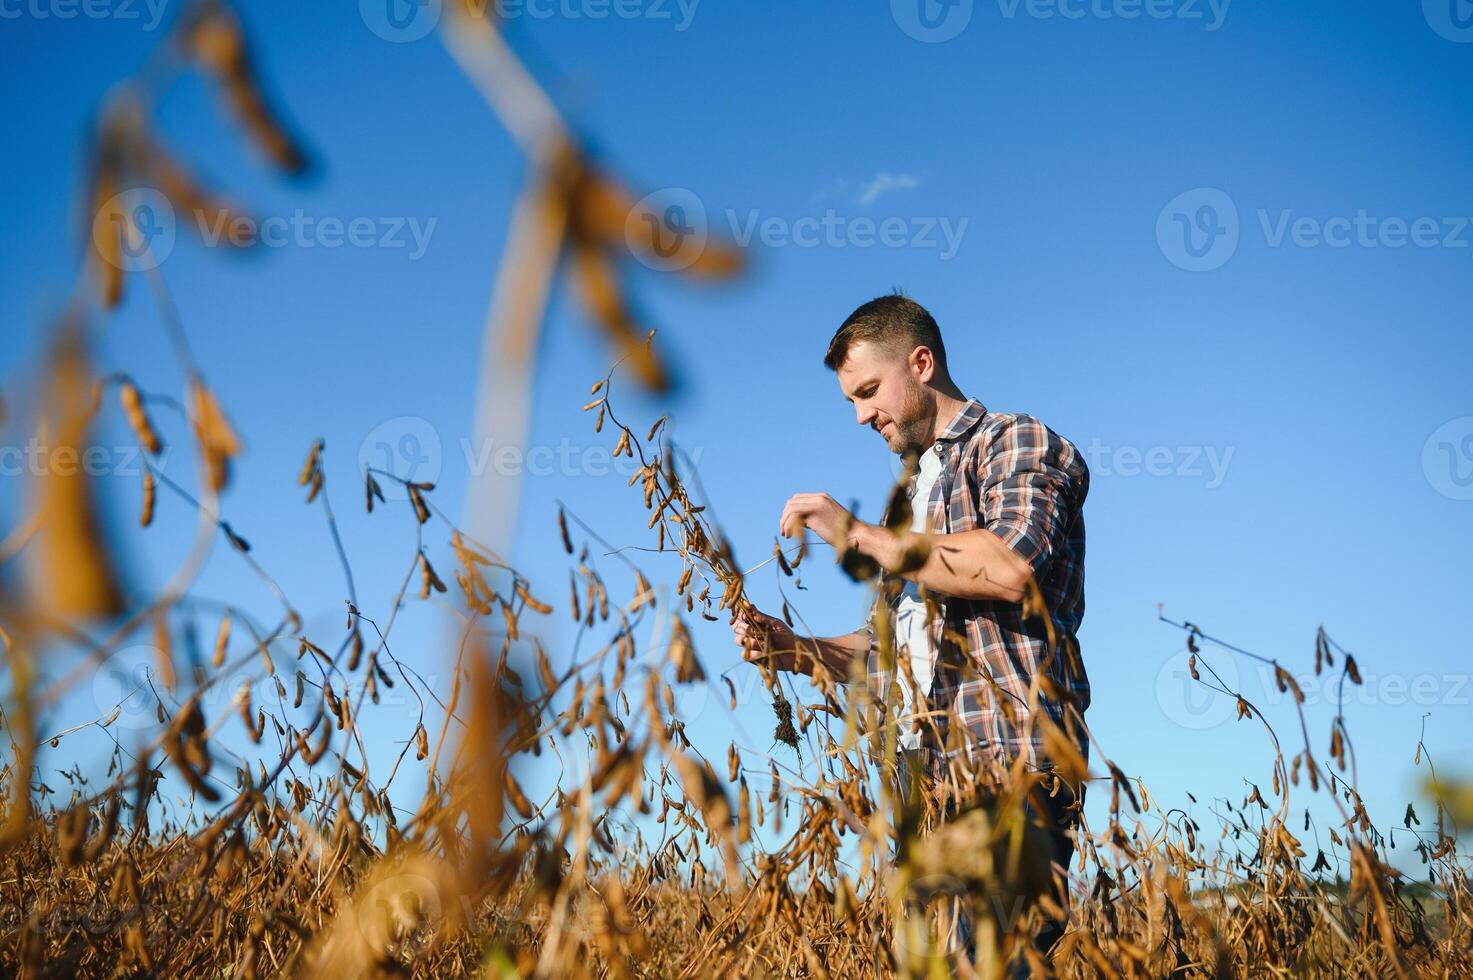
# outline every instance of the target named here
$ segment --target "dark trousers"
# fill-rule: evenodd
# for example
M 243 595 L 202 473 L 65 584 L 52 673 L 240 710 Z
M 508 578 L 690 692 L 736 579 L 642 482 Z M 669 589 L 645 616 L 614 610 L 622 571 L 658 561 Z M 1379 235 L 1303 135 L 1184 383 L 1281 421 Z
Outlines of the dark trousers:
M 1068 872 L 1075 849 L 1075 843 L 1070 833 L 1077 830 L 1081 809 L 1076 804 L 1082 804 L 1084 787 L 1072 788 L 1068 781 L 1060 779 L 1057 793 L 1051 797 L 1041 790 L 1038 795 L 1042 797 L 1043 812 L 1039 815 L 1048 831 L 1053 847 L 1053 862 L 1058 868 L 1053 877 L 1053 898 L 1060 908 L 1067 911 L 1069 907 Z M 1034 938 L 1034 947 L 1046 958 L 1065 933 L 1065 924 L 1049 917 Z
M 1075 850 L 1075 843 L 1070 834 L 1077 829 L 1083 796 L 1085 787 L 1073 787 L 1065 780 L 1060 780 L 1057 792 L 1050 797 L 1041 786 L 1036 794 L 1040 797 L 1041 813 L 1030 798 L 1027 809 L 1030 819 L 1036 816 L 1047 830 L 1053 849 L 1052 860 L 1058 867 L 1053 876 L 1053 898 L 1061 909 L 1069 909 L 1069 898 L 1067 872 Z M 916 801 L 916 794 L 924 791 L 934 757 L 932 750 L 923 748 L 916 750 L 900 750 L 897 755 L 900 795 L 908 803 Z M 1033 945 L 1046 959 L 1065 931 L 1065 924 L 1049 917 L 1034 935 Z M 974 950 L 968 948 L 968 955 L 974 955 Z

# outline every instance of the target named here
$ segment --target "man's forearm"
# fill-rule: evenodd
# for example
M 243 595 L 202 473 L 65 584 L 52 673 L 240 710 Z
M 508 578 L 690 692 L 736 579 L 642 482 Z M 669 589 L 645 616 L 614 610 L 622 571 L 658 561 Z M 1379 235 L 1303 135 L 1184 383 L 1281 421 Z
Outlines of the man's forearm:
M 902 573 L 903 577 L 942 595 L 973 599 L 993 599 L 1021 603 L 1031 570 L 1027 562 L 1008 547 L 999 536 L 983 528 L 959 533 L 931 535 L 930 551 L 922 565 L 913 571 Z M 870 524 L 856 524 L 851 533 L 855 547 L 872 557 L 888 571 L 894 572 L 903 564 L 906 553 L 921 535 L 908 531 L 898 534 L 884 527 Z
M 833 637 L 794 637 L 794 649 L 777 652 L 774 657 L 774 664 L 778 669 L 810 675 L 815 673 L 816 663 L 820 663 L 840 681 L 847 679 L 855 659 L 867 656 L 870 645 L 868 632 L 862 629 L 851 633 Z

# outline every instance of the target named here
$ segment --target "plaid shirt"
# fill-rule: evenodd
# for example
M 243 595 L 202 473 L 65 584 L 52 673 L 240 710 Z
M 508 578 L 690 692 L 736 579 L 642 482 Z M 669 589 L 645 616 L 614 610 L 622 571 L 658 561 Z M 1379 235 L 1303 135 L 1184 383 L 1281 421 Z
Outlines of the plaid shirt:
M 943 467 L 927 504 L 931 533 L 958 533 L 985 527 L 1030 563 L 1056 630 L 1057 651 L 1049 673 L 1060 689 L 1072 693 L 1081 714 L 1088 705 L 1091 691 L 1074 636 L 1083 617 L 1085 533 L 1082 510 L 1089 483 L 1088 469 L 1077 447 L 1031 416 L 990 412 L 974 398 L 955 416 L 937 441 Z M 1030 682 L 1048 653 L 1046 626 L 1038 616 L 1025 620 L 1020 603 L 932 595 L 940 613 L 929 624 L 932 644 L 938 655 L 927 707 L 934 717 L 947 713 L 968 730 L 961 742 L 1000 766 L 1024 752 L 1031 766 L 1048 766 L 1041 737 L 1024 738 Z M 876 701 L 883 706 L 891 677 L 880 665 L 872 612 L 866 628 L 870 635 L 869 679 Z M 1040 692 L 1038 706 L 1064 728 L 1087 760 L 1087 737 L 1074 718 L 1066 725 L 1064 705 Z M 937 718 L 941 740 L 948 741 L 944 718 Z M 881 595 L 888 595 L 883 575 Z

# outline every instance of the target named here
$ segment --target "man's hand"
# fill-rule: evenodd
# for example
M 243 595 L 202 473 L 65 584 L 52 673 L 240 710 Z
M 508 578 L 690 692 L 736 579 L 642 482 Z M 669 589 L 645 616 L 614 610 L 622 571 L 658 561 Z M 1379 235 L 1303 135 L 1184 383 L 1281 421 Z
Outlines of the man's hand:
M 805 527 L 812 530 L 826 542 L 837 550 L 843 550 L 848 542 L 844 540 L 848 528 L 848 537 L 852 538 L 862 522 L 855 520 L 851 514 L 826 493 L 798 493 L 789 498 L 780 516 L 780 532 L 783 536 L 793 538 L 801 537 Z
M 734 640 L 743 648 L 743 656 L 746 661 L 757 663 L 769 662 L 779 669 L 792 670 L 791 662 L 797 647 L 796 636 L 783 620 L 765 614 L 749 606 L 735 618 L 732 627 Z
M 813 675 L 820 666 L 842 682 L 849 677 L 853 663 L 858 658 L 862 664 L 870 649 L 870 636 L 866 628 L 841 636 L 824 638 L 796 636 L 783 620 L 763 613 L 748 605 L 736 617 L 732 625 L 734 639 L 743 649 L 744 659 L 750 663 L 769 665 L 778 670 Z

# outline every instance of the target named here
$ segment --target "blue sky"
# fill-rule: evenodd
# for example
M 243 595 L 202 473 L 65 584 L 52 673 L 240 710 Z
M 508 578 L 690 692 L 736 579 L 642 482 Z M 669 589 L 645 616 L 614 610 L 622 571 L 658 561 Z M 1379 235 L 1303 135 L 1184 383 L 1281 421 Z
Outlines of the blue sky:
M 515 7 L 507 35 L 604 162 L 639 194 L 678 188 L 697 199 L 713 236 L 754 230 L 748 275 L 733 284 L 699 284 L 631 265 L 630 283 L 681 383 L 660 402 L 618 385 L 623 414 L 644 423 L 667 412 L 744 564 L 766 557 L 787 495 L 822 489 L 876 517 L 893 471 L 881 439 L 858 426 L 821 359 L 831 332 L 855 304 L 899 286 L 928 306 L 941 324 L 958 384 L 993 409 L 1034 413 L 1082 448 L 1089 462 L 1087 612 L 1080 638 L 1095 694 L 1088 720 L 1113 759 L 1167 801 L 1241 795 L 1271 778 L 1265 741 L 1214 704 L 1183 699 L 1179 632 L 1157 622 L 1157 607 L 1310 676 L 1317 625 L 1356 654 L 1368 684 L 1347 714 L 1373 816 L 1391 824 L 1420 789 L 1411 758 L 1424 712 L 1432 755 L 1448 768 L 1473 733 L 1468 641 L 1450 618 L 1468 593 L 1473 524 L 1473 404 L 1468 393 L 1473 288 L 1472 45 L 1465 0 L 1389 5 L 1169 2 L 961 3 L 929 34 L 906 3 L 559 2 Z M 270 174 L 197 79 L 181 82 L 160 106 L 161 135 L 180 158 L 258 215 L 370 221 L 372 244 L 329 246 L 314 233 L 239 257 L 183 234 L 164 266 L 198 357 L 248 445 L 225 512 L 305 614 L 325 631 L 341 620 L 343 588 L 320 511 L 303 506 L 293 480 L 313 437 L 327 440 L 327 475 L 367 613 L 381 619 L 415 546 L 406 513 L 362 514 L 358 460 L 379 442 L 420 434 L 441 507 L 463 514 L 483 312 L 524 161 L 434 36 L 396 44 L 371 30 L 376 7 L 362 6 L 253 2 L 242 9 L 272 92 L 323 164 L 316 178 L 294 184 Z M 83 145 L 101 92 L 140 65 L 158 36 L 145 3 L 97 3 L 86 17 L 61 0 L 0 2 L 0 122 L 12 141 L 0 164 L 9 193 L 0 238 L 1 369 L 17 396 L 78 267 Z M 611 354 L 571 297 L 560 292 L 545 328 L 530 441 L 576 462 L 525 476 L 516 563 L 556 601 L 567 581 L 553 520 L 559 499 L 616 545 L 648 545 L 638 495 L 601 469 L 608 443 L 578 410 Z M 140 281 L 121 310 L 99 327 L 98 356 L 152 390 L 177 392 L 181 381 Z M 141 587 L 157 586 L 187 548 L 190 516 L 165 494 L 158 526 L 142 537 L 130 527 L 137 475 L 105 480 L 121 547 Z M 817 556 L 808 564 L 801 610 L 819 632 L 847 632 L 863 618 L 866 593 Z M 399 654 L 447 689 L 445 616 L 415 603 L 396 626 Z M 738 712 L 702 711 L 692 731 L 717 759 L 729 738 L 766 753 L 771 713 L 759 697 Z M 269 594 L 218 549 L 199 590 L 271 608 Z M 708 669 L 743 675 L 724 625 L 696 623 L 696 642 Z M 1293 713 L 1250 662 L 1237 662 L 1245 693 L 1286 724 Z M 1333 707 L 1321 696 L 1309 709 L 1316 749 L 1326 750 Z M 6 471 L 0 505 L 13 521 L 22 481 Z M 776 599 L 770 566 L 750 582 L 758 602 Z M 650 577 L 672 584 L 679 567 L 650 560 Z M 572 637 L 554 616 L 551 645 Z M 191 479 L 183 452 L 167 471 Z

